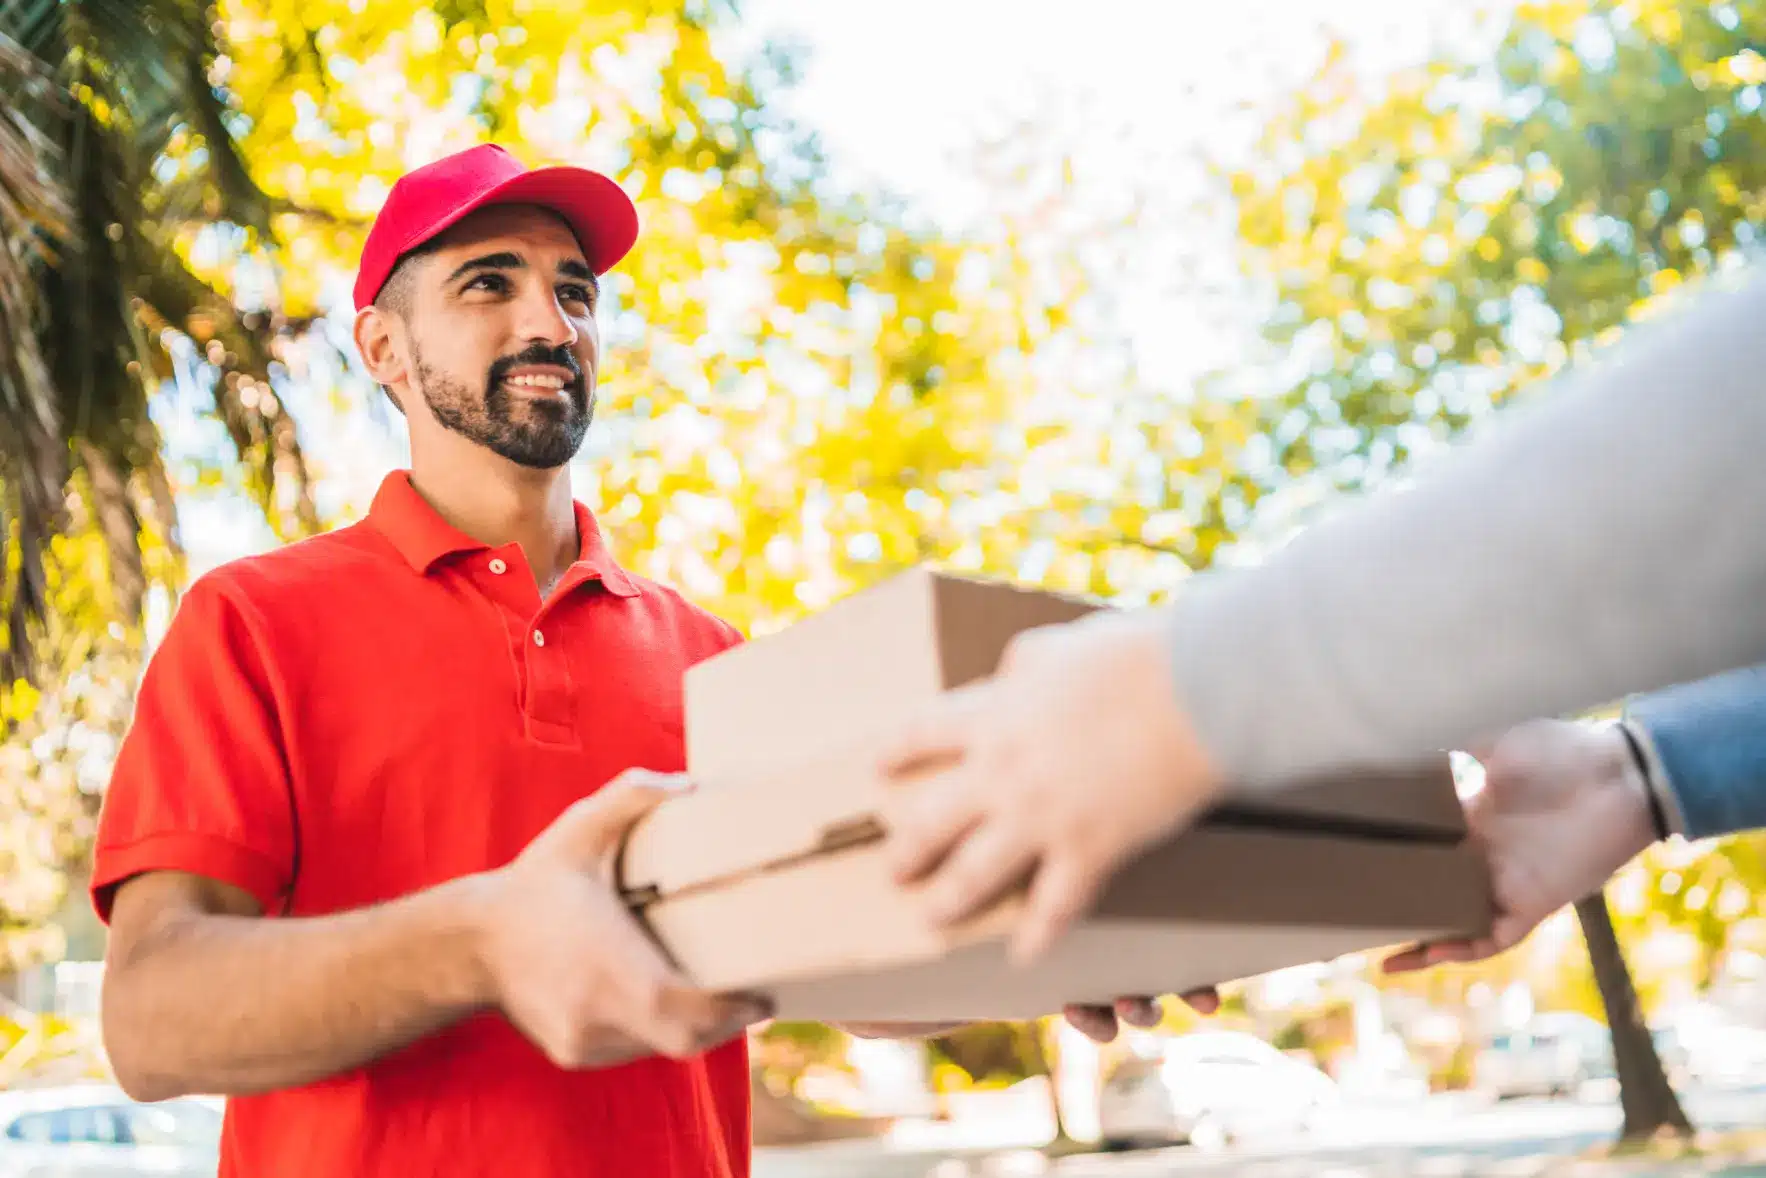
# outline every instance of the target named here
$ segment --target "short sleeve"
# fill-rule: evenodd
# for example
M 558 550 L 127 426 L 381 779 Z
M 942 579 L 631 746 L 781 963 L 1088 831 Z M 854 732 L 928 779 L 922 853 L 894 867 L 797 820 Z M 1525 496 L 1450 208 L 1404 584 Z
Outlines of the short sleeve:
M 215 572 L 191 586 L 148 665 L 136 699 L 135 712 L 116 759 L 98 823 L 90 897 L 101 920 L 108 922 L 115 887 L 132 876 L 158 870 L 188 872 L 239 887 L 254 896 L 268 913 L 276 911 L 292 883 L 296 853 L 295 818 L 267 636 L 247 601 Z
M 720 640 L 719 651 L 726 650 L 742 645 L 746 641 L 746 637 L 740 629 L 720 617 L 714 617 Z

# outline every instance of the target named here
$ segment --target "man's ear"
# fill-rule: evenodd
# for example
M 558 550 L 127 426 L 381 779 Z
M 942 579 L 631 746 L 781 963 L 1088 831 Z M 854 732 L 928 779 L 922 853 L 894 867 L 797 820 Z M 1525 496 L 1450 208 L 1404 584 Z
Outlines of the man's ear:
M 357 313 L 353 326 L 353 337 L 359 353 L 370 376 L 388 391 L 388 395 L 398 404 L 396 389 L 402 388 L 410 381 L 408 367 L 394 334 L 401 328 L 388 312 L 371 304 Z

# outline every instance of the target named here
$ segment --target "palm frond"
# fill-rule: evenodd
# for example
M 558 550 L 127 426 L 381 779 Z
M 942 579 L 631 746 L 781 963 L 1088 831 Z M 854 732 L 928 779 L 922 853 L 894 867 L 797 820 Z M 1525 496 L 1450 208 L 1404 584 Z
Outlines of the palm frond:
M 69 208 L 48 167 L 54 148 L 22 115 L 25 101 L 49 102 L 46 75 L 35 60 L 9 39 L 0 36 L 0 79 L 16 103 L 0 109 L 0 542 L 18 555 L 0 566 L 0 606 L 5 618 L 4 636 L 0 636 L 0 685 L 32 675 L 35 627 L 48 605 L 43 542 L 56 531 L 67 470 L 55 388 L 38 333 L 46 312 L 39 293 L 48 242 L 65 231 Z
M 125 624 L 134 623 L 148 582 L 139 540 L 144 520 L 178 552 L 173 502 L 147 400 L 172 367 L 160 340 L 168 327 L 208 346 L 221 372 L 214 389 L 216 411 L 234 441 L 253 495 L 279 533 L 290 537 L 319 528 L 308 467 L 291 417 L 271 392 L 271 366 L 280 337 L 299 328 L 269 314 L 246 314 L 189 269 L 178 252 L 179 234 L 192 223 L 226 222 L 253 230 L 261 245 L 273 245 L 271 218 L 294 209 L 268 195 L 249 173 L 232 132 L 238 116 L 212 78 L 221 49 L 206 0 L 0 0 L 0 265 L 0 535 L 11 539 L 0 575 L 0 689 L 26 669 L 37 635 L 63 631 L 46 542 L 72 527 L 63 506 L 78 502 L 83 536 L 102 535 L 110 569 L 108 601 Z M 168 179 L 165 162 L 180 165 Z
M 84 0 L 92 15 L 90 25 L 94 53 L 110 64 L 141 139 L 139 150 L 144 158 L 157 158 L 180 130 L 199 136 L 207 163 L 198 173 L 205 196 L 201 211 L 207 220 L 225 220 L 269 235 L 273 202 L 248 171 L 228 122 L 233 113 L 210 79 L 219 51 L 205 5 L 188 0 L 161 0 L 152 6 L 140 6 L 137 0 Z M 146 41 L 135 41 L 137 27 Z
M 16 46 L 41 61 L 57 60 L 47 51 L 60 40 L 61 16 L 61 0 L 0 0 L 0 34 L 5 36 Z
M 278 403 L 272 392 L 271 369 L 277 337 L 293 332 L 266 313 L 243 314 L 189 270 L 178 256 L 168 251 L 157 254 L 155 268 L 142 274 L 138 289 L 143 300 L 163 319 L 155 325 L 179 325 L 209 350 L 211 360 L 222 370 L 214 391 L 217 411 L 237 449 L 255 499 L 278 534 L 289 538 L 318 531 L 319 523 L 310 472 L 291 416 Z

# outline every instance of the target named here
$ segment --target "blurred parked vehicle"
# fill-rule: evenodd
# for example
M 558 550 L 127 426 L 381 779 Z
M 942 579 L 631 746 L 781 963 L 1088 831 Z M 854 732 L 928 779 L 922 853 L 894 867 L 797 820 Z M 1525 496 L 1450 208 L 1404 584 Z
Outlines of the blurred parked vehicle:
M 1659 1045 L 1664 1038 L 1673 1044 L 1672 1060 L 1665 1054 L 1672 1078 L 1707 1086 L 1739 1086 L 1766 1083 L 1766 1031 L 1737 1021 L 1731 1014 L 1710 1004 L 1689 1003 L 1663 1015 L 1655 1032 Z
M 178 1099 L 148 1104 L 135 1101 L 115 1086 L 97 1084 L 0 1091 L 0 1178 L 140 1178 L 146 1174 L 168 1178 L 213 1178 L 219 1166 L 218 1150 L 222 1118 L 220 1102 L 201 1098 Z
M 1336 1084 L 1318 1068 L 1284 1054 L 1258 1038 L 1235 1032 L 1204 1032 L 1159 1041 L 1150 1052 L 1125 1059 L 1105 1078 L 1100 1101 L 1100 1136 L 1107 1147 L 1187 1143 L 1207 1149 L 1260 1136 L 1310 1130 L 1318 1114 L 1340 1100 Z
M 1610 1033 L 1604 1025 L 1585 1016 L 1568 1012 L 1540 1014 L 1519 1030 L 1494 1036 L 1477 1057 L 1474 1074 L 1477 1087 L 1499 1099 L 1530 1096 L 1572 1096 L 1590 1082 L 1610 1079 L 1615 1076 Z

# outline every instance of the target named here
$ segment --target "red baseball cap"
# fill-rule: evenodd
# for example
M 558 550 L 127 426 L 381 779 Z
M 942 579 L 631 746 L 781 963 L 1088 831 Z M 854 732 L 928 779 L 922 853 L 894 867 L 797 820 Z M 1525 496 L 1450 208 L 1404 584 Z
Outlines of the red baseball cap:
M 358 311 L 373 301 L 402 256 L 480 208 L 500 204 L 533 204 L 559 213 L 572 228 L 591 268 L 599 275 L 610 269 L 630 251 L 639 233 L 635 205 L 615 181 L 590 170 L 563 166 L 528 170 L 500 145 L 483 144 L 454 154 L 414 170 L 396 182 L 373 223 L 364 246 L 353 293 Z

